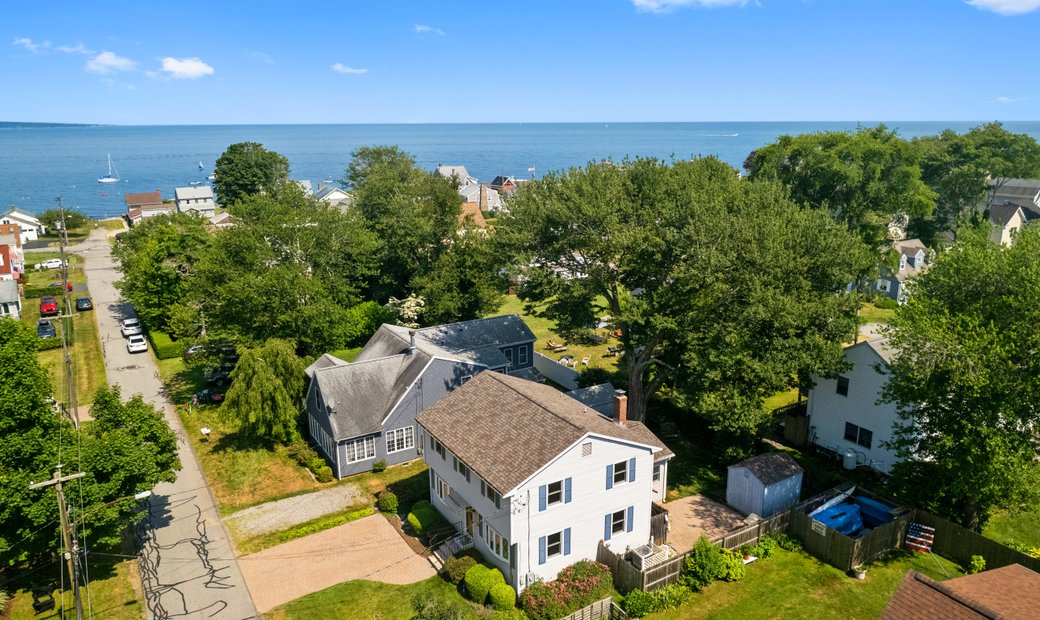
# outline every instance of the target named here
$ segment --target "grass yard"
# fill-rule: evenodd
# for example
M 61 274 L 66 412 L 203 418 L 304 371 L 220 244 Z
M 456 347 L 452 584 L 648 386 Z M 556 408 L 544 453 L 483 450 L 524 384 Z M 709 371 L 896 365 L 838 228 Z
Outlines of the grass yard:
M 885 309 L 877 307 L 874 303 L 863 303 L 860 308 L 859 313 L 859 322 L 862 324 L 874 323 L 889 324 L 896 314 L 896 309 Z
M 1019 543 L 1024 544 L 1031 548 L 1040 548 L 1040 506 L 1032 509 L 1013 513 L 1002 511 L 995 514 L 985 526 L 983 533 L 986 537 L 1003 543 L 1009 539 Z
M 726 468 L 717 465 L 715 454 L 711 447 L 682 436 L 667 439 L 667 444 L 676 456 L 668 463 L 668 485 L 667 498 L 671 500 L 698 494 L 725 501 L 725 481 Z
M 947 578 L 932 556 L 895 552 L 868 566 L 866 580 L 856 580 L 802 552 L 789 552 L 778 549 L 773 557 L 748 565 L 746 579 L 733 583 L 719 582 L 692 596 L 691 600 L 681 608 L 647 616 L 651 620 L 686 620 L 702 618 L 732 619 L 736 620 L 765 618 L 866 620 L 878 617 L 909 570 L 914 569 L 938 580 Z M 936 558 L 952 578 L 964 574 L 958 566 L 942 558 Z
M 313 618 L 347 618 L 361 620 L 410 620 L 415 616 L 410 602 L 414 596 L 454 598 L 463 600 L 454 585 L 438 576 L 417 583 L 406 585 L 395 585 L 361 580 L 342 583 L 301 598 L 276 608 L 264 615 L 269 620 L 309 620 Z M 477 618 L 475 610 L 471 617 Z
M 112 564 L 105 562 L 91 562 L 90 566 L 89 609 L 87 606 L 86 591 L 82 592 L 84 600 L 84 607 L 88 617 L 104 618 L 108 620 L 139 620 L 145 616 L 143 597 L 139 590 L 140 579 L 136 561 L 130 560 Z M 56 609 L 36 615 L 32 608 L 33 597 L 26 588 L 13 593 L 7 616 L 8 620 L 54 620 L 62 617 L 60 592 L 55 592 Z M 64 618 L 74 620 L 76 616 L 71 589 L 65 592 L 65 611 Z M 45 577 L 58 577 L 58 568 L 55 564 L 53 571 Z
M 96 226 L 112 231 L 112 230 L 119 231 L 127 229 L 122 219 L 117 217 L 118 218 L 111 218 L 99 220 L 95 222 Z
M 541 315 L 541 307 L 535 306 L 527 313 L 526 304 L 514 295 L 506 295 L 504 302 L 498 310 L 498 314 L 507 314 L 514 313 L 520 315 L 536 337 L 535 350 L 555 360 L 565 354 L 573 356 L 579 363 L 576 368 L 579 372 L 585 368 L 580 362 L 585 357 L 590 357 L 589 367 L 597 367 L 613 371 L 617 370 L 618 358 L 607 356 L 607 346 L 620 346 L 620 341 L 610 338 L 600 345 L 586 345 L 578 343 L 566 342 L 564 338 L 555 331 L 556 322 Z M 551 339 L 566 344 L 568 350 L 555 353 L 550 350 L 546 342 Z M 608 313 L 604 306 L 597 309 L 597 314 L 604 315 Z M 598 335 L 603 336 L 607 330 L 593 330 Z

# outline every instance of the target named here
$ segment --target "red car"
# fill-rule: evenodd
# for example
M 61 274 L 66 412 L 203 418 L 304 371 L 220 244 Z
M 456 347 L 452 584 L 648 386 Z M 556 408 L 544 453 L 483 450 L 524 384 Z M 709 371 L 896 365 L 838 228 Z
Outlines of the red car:
M 58 304 L 54 297 L 40 297 L 40 316 L 53 316 L 59 314 Z

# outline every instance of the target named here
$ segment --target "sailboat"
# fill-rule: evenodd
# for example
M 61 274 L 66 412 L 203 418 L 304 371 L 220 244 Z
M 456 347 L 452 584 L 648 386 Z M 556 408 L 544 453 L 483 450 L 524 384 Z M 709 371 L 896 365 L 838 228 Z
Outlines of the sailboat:
M 108 156 L 108 174 L 102 177 L 98 178 L 98 183 L 114 183 L 119 181 L 118 170 L 114 168 L 111 158 L 110 153 Z
M 204 168 L 204 164 L 200 161 L 198 165 L 199 170 L 203 170 Z

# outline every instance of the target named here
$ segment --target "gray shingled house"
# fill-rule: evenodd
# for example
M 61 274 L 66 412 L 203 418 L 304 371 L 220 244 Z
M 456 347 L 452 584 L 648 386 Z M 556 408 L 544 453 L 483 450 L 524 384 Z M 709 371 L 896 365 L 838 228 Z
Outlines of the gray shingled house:
M 310 381 L 306 397 L 309 431 L 318 449 L 330 462 L 335 476 L 340 477 L 370 471 L 374 462 L 384 459 L 390 465 L 419 457 L 422 444 L 416 439 L 414 416 L 481 372 L 489 370 L 531 379 L 540 378 L 533 366 L 534 335 L 518 315 L 512 314 L 413 330 L 393 325 L 382 325 L 352 363 L 327 354 L 319 358 L 306 371 Z

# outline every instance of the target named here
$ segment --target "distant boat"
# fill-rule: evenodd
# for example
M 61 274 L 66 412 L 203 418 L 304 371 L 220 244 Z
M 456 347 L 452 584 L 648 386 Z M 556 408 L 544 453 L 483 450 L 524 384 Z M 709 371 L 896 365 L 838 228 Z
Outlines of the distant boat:
M 199 170 L 203 170 L 204 168 L 204 164 L 200 161 L 198 165 Z
M 118 170 L 114 168 L 111 158 L 110 153 L 108 156 L 108 174 L 102 177 L 98 178 L 98 183 L 114 183 L 119 181 Z
M 210 174 L 207 178 L 208 181 L 212 181 L 211 182 L 216 180 L 216 175 L 214 174 Z

